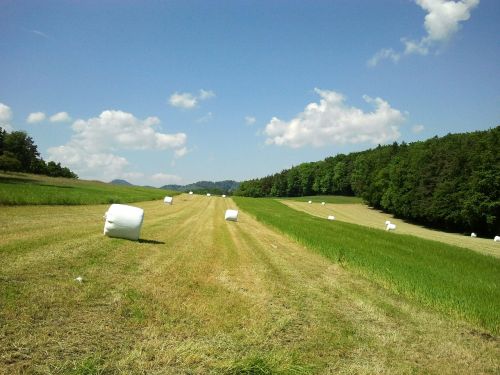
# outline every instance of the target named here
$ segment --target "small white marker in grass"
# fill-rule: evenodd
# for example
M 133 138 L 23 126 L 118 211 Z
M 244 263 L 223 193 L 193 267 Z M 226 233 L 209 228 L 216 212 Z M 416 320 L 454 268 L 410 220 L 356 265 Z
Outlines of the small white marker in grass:
M 83 281 L 83 278 L 80 276 L 79 276 L 74 279 L 74 280 L 80 283 L 84 282 Z

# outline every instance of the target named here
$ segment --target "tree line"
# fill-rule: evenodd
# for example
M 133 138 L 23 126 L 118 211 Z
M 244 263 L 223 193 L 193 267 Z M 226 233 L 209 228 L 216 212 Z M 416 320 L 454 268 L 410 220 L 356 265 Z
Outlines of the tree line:
M 60 163 L 56 163 L 52 161 L 46 162 L 41 158 L 36 145 L 31 137 L 25 131 L 18 131 L 8 132 L 4 129 L 0 127 L 0 170 L 7 171 L 22 172 L 45 175 L 55 177 L 78 178 L 78 176 L 66 167 L 62 167 Z
M 500 125 L 492 129 L 460 134 L 452 134 L 412 143 L 397 143 L 347 155 L 341 154 L 316 162 L 305 163 L 266 177 L 242 182 L 235 195 L 258 197 L 287 197 L 326 194 L 360 196 L 369 205 L 413 222 L 446 230 L 469 232 L 473 231 L 485 235 L 500 235 Z

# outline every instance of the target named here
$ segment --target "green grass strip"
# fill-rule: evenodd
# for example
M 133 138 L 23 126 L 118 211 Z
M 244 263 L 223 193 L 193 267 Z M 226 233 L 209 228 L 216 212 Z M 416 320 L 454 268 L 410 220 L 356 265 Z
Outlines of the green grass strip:
M 304 245 L 317 251 L 333 261 L 348 265 L 397 292 L 431 307 L 481 326 L 495 334 L 500 333 L 500 260 L 465 249 L 408 235 L 402 235 L 342 222 L 335 222 L 313 216 L 294 210 L 275 200 L 235 197 L 235 201 L 240 208 L 256 217 L 259 221 L 272 226 Z
M 363 199 L 359 197 L 351 196 L 346 196 L 324 195 L 319 195 L 317 196 L 313 196 L 291 197 L 284 197 L 278 199 L 286 200 L 290 200 L 302 202 L 306 202 L 311 201 L 314 203 L 320 203 L 322 202 L 334 204 L 363 204 Z
M 172 196 L 180 193 L 156 188 L 135 186 L 126 186 L 114 185 L 101 182 L 58 178 L 24 174 L 0 174 L 0 205 L 76 205 L 122 203 L 126 203 L 161 199 L 168 195 Z

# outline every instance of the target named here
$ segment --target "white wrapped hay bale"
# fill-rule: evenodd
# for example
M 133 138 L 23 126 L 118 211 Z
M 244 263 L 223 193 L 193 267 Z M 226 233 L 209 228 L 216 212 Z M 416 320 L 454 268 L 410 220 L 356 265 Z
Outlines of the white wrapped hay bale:
M 167 196 L 164 199 L 164 203 L 167 204 L 171 205 L 172 203 L 173 205 L 173 197 Z
M 207 193 L 206 196 L 209 197 L 212 195 L 209 193 Z
M 312 204 L 312 201 L 310 200 L 309 199 L 308 204 Z
M 327 218 L 327 219 L 332 221 L 336 219 L 335 218 L 333 215 L 329 215 Z
M 230 221 L 237 221 L 238 211 L 239 210 L 228 209 L 225 213 L 225 220 Z
M 386 226 L 392 223 L 388 220 L 386 220 L 385 223 Z
M 477 237 L 476 233 L 472 232 L 470 236 L 470 237 L 474 238 Z
M 226 198 L 226 195 L 224 194 L 223 193 L 222 198 Z
M 123 238 L 133 240 L 138 240 L 140 236 L 140 232 L 143 221 L 144 215 L 143 209 L 137 207 L 120 204 L 112 204 L 104 216 L 105 220 L 104 231 L 105 236 Z
M 500 236 L 495 236 L 494 238 L 494 242 L 500 242 Z
M 321 205 L 325 205 L 325 202 L 321 202 Z
M 390 224 L 387 224 L 386 229 L 387 231 L 391 231 L 396 229 L 396 225 L 392 223 L 388 223 Z
M 189 195 L 193 195 L 193 191 L 189 191 Z

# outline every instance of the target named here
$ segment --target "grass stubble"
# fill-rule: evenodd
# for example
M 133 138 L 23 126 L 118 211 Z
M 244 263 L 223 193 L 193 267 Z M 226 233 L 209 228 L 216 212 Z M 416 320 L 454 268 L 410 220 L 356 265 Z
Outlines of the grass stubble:
M 238 374 L 304 373 L 367 374 L 420 373 L 461 374 L 499 372 L 499 339 L 481 332 L 467 322 L 450 319 L 391 292 L 271 230 L 240 210 L 239 222 L 224 222 L 224 209 L 234 207 L 230 199 L 181 195 L 174 199 L 174 205 L 166 206 L 160 201 L 136 203 L 145 210 L 145 220 L 140 242 L 102 237 L 102 216 L 107 206 L 65 207 L 3 207 L 0 212 L 0 251 L 0 368 L 2 374 L 40 373 L 47 374 L 203 374 L 207 373 Z M 84 281 L 80 284 L 73 279 L 81 275 Z

